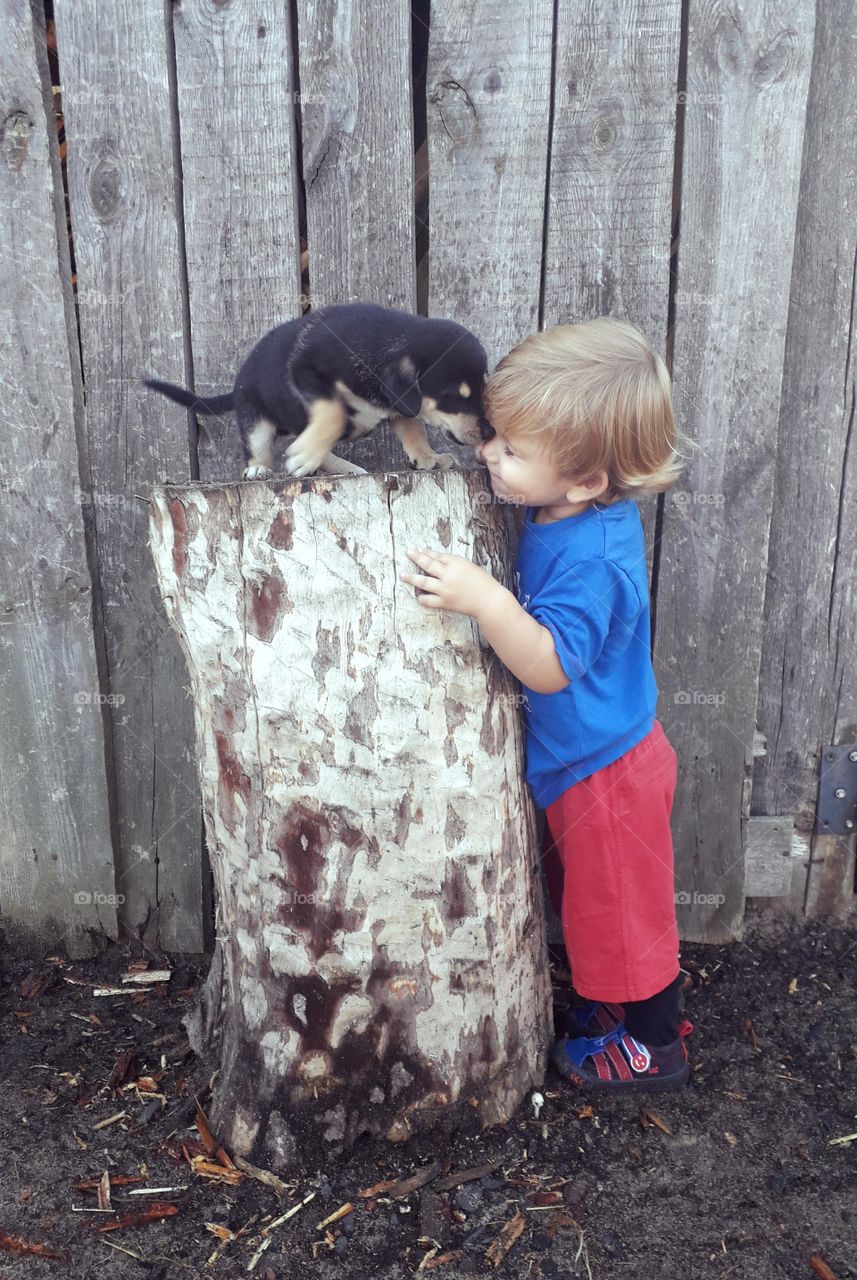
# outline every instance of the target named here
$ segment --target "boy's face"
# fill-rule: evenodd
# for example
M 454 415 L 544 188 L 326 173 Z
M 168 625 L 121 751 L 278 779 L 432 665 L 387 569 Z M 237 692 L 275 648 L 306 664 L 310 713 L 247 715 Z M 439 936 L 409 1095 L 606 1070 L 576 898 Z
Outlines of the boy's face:
M 475 447 L 475 456 L 488 467 L 493 491 L 501 501 L 535 507 L 559 507 L 579 500 L 578 490 L 583 497 L 583 492 L 575 481 L 561 475 L 552 462 L 539 451 L 530 440 L 509 440 L 497 429 L 491 438 Z M 569 500 L 569 492 L 576 495 Z

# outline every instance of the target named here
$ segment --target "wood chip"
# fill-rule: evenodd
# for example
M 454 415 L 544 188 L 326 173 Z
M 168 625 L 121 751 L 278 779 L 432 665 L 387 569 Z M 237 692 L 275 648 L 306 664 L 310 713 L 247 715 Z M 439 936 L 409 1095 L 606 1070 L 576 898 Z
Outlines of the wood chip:
M 99 1130 L 115 1123 L 127 1116 L 127 1111 L 124 1110 L 97 1123 L 92 1126 L 93 1131 Z
M 437 1180 L 433 1190 L 440 1192 L 447 1190 L 466 1182 L 487 1176 L 503 1162 L 499 1159 L 490 1163 L 448 1174 Z
M 263 1239 L 251 1258 L 247 1266 L 247 1271 L 253 1271 L 257 1266 L 263 1254 L 269 1247 L 272 1242 L 271 1237 Z
M 110 1186 L 113 1187 L 135 1183 L 143 1182 L 146 1178 L 142 1175 L 114 1175 L 109 1177 Z M 103 1179 L 80 1180 L 74 1184 L 74 1189 L 81 1190 L 97 1189 Z
M 204 1223 L 205 1228 L 223 1242 L 231 1242 L 236 1238 L 235 1233 L 227 1227 L 221 1224 L 209 1222 Z
M 97 1193 L 98 1209 L 112 1209 L 110 1190 L 110 1180 L 108 1171 L 106 1169 L 98 1185 Z
M 360 1198 L 365 1198 L 385 1193 L 394 1198 L 399 1198 L 407 1195 L 434 1180 L 441 1173 L 442 1165 L 440 1161 L 436 1161 L 420 1170 L 415 1174 L 407 1179 L 381 1183 L 357 1193 Z
M 357 1194 L 359 1198 L 368 1199 L 384 1194 L 392 1187 L 396 1185 L 394 1180 L 388 1180 L 375 1184 L 368 1188 L 360 1190 Z
M 225 1167 L 221 1164 L 207 1160 L 203 1157 L 198 1156 L 191 1159 L 191 1167 L 194 1173 L 200 1176 L 225 1183 L 229 1185 L 236 1185 L 242 1181 L 245 1175 L 238 1169 Z
M 236 1155 L 235 1163 L 241 1171 L 270 1187 L 281 1197 L 288 1195 L 290 1189 L 287 1183 L 269 1171 L 255 1166 L 241 1157 Z
M 198 1101 L 194 1095 L 197 1107 L 195 1123 L 205 1150 L 211 1155 L 214 1155 L 218 1162 L 226 1169 L 239 1175 L 237 1178 L 230 1180 L 236 1182 L 240 1180 L 240 1172 L 224 1149 L 219 1145 L 209 1129 L 206 1117 Z
M 293 1206 L 286 1212 L 262 1229 L 260 1233 L 263 1236 L 268 1235 L 293 1216 L 316 1196 L 316 1191 L 311 1191 L 299 1202 Z
M 135 1049 L 129 1049 L 120 1054 L 114 1064 L 107 1082 L 107 1087 L 112 1093 L 116 1093 L 119 1089 L 137 1069 L 138 1058 Z
M 340 1206 L 340 1207 L 317 1224 L 316 1230 L 320 1230 L 335 1222 L 353 1212 L 354 1206 L 350 1201 Z
M 545 1190 L 534 1193 L 531 1198 L 534 1207 L 554 1206 L 563 1202 L 562 1192 Z
M 434 1257 L 425 1256 L 430 1259 L 425 1263 L 424 1270 L 429 1271 L 450 1262 L 455 1262 L 461 1259 L 462 1253 L 461 1249 L 440 1254 Z
M 58 1259 L 63 1259 L 65 1254 L 47 1245 L 29 1241 L 15 1235 L 0 1233 L 0 1249 L 19 1255 L 30 1255 Z
M 222 1237 L 219 1244 L 207 1260 L 205 1265 L 208 1270 L 217 1262 L 224 1252 L 227 1246 L 245 1236 L 250 1232 L 259 1217 L 258 1213 L 252 1215 L 244 1225 L 235 1232 L 229 1232 L 228 1236 Z M 217 1224 L 205 1224 L 209 1229 L 213 1229 Z M 214 1234 L 220 1234 L 216 1230 Z
M 200 1104 L 194 1095 L 197 1107 L 195 1122 L 200 1138 L 207 1152 L 212 1155 L 217 1151 L 219 1145 L 214 1138 L 208 1126 L 207 1120 Z
M 672 1132 L 670 1128 L 662 1118 L 657 1113 L 646 1108 L 641 1108 L 638 1117 L 641 1127 L 645 1129 L 653 1126 L 657 1127 L 663 1132 L 669 1136 Z
M 128 972 L 122 976 L 122 982 L 127 984 L 144 985 L 149 985 L 167 982 L 171 979 L 171 971 L 167 970 L 153 970 L 151 971 L 133 972 Z
M 140 1211 L 129 1211 L 118 1216 L 114 1221 L 101 1224 L 91 1224 L 90 1229 L 98 1233 L 127 1228 L 134 1228 L 145 1225 L 163 1218 L 176 1215 L 179 1211 L 176 1205 L 166 1202 L 155 1202 Z
M 511 1248 L 523 1232 L 526 1222 L 524 1215 L 519 1210 L 503 1227 L 498 1235 L 486 1249 L 486 1260 L 495 1268 L 499 1266 Z

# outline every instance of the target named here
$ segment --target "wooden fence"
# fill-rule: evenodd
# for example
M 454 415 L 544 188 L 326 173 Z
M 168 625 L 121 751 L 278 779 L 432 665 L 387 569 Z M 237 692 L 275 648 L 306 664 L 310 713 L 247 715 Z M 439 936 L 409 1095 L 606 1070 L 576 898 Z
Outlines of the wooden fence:
M 170 950 L 201 951 L 210 939 L 210 900 L 184 661 L 160 605 L 146 541 L 146 497 L 154 481 L 235 480 L 240 460 L 229 425 L 194 420 L 139 385 L 144 374 L 186 383 L 204 394 L 229 388 L 237 361 L 269 326 L 326 302 L 362 300 L 458 319 L 480 334 L 493 361 L 535 328 L 610 312 L 634 320 L 672 362 L 678 419 L 699 446 L 680 485 L 643 507 L 651 572 L 658 712 L 681 760 L 674 824 L 681 936 L 723 942 L 740 936 L 747 903 L 843 919 L 854 910 L 854 836 L 814 833 L 822 748 L 857 740 L 857 668 L 848 662 L 856 621 L 853 325 L 857 173 L 857 13 L 847 0 L 730 3 L 725 0 L 534 0 L 522 7 L 491 0 L 388 0 L 295 0 L 290 7 L 257 0 L 47 0 L 45 15 L 28 0 L 0 0 L 0 278 L 2 282 L 3 552 L 0 573 L 0 926 L 24 948 L 62 947 L 82 956 L 125 931 Z M 400 468 L 401 455 L 386 429 L 353 447 L 355 460 Z

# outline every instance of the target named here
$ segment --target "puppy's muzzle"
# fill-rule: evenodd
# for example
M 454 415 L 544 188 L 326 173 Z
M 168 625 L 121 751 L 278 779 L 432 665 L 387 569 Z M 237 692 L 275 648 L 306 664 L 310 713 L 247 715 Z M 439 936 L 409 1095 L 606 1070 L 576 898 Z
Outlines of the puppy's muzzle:
M 422 416 L 427 424 L 439 428 L 446 438 L 467 445 L 475 445 L 480 442 L 483 437 L 480 429 L 480 420 L 477 414 L 448 414 L 434 409 Z

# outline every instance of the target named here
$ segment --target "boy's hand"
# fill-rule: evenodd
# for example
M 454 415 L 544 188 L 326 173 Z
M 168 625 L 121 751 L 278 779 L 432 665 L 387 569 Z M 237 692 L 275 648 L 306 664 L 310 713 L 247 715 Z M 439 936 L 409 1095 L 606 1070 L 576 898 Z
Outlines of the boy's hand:
M 418 597 L 419 603 L 428 608 L 446 609 L 468 615 L 477 619 L 498 593 L 504 590 L 492 575 L 465 558 L 420 548 L 406 551 L 406 555 L 422 569 L 423 573 L 400 573 L 401 580 L 410 583 L 425 593 Z

